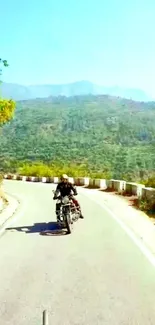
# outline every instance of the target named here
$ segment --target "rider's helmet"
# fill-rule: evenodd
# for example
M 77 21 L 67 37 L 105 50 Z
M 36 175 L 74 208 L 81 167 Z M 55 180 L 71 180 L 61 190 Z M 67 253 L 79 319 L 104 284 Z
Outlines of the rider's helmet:
M 61 181 L 66 182 L 68 181 L 68 176 L 65 174 L 64 173 L 61 177 Z

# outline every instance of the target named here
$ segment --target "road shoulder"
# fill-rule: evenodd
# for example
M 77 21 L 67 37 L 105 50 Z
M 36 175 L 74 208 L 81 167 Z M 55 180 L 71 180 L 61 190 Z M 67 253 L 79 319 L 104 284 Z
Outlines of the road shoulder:
M 130 206 L 130 203 L 124 198 L 115 194 L 109 193 L 94 189 L 93 190 L 89 189 L 80 189 L 81 193 L 85 195 L 97 203 L 102 204 L 103 208 L 106 207 L 121 221 L 130 229 L 134 232 L 134 233 L 145 245 L 155 256 L 155 226 L 151 219 L 143 212 L 137 209 L 132 206 Z

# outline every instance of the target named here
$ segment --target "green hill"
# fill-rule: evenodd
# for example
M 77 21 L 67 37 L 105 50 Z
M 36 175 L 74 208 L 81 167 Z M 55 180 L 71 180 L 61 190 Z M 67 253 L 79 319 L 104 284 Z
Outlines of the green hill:
M 17 102 L 16 116 L 9 124 L 2 128 L 0 140 L 1 169 L 9 169 L 16 165 L 15 160 L 22 161 L 26 160 L 33 161 L 42 161 L 46 163 L 57 160 L 65 164 L 71 163 L 82 164 L 87 164 L 89 169 L 95 172 L 100 172 L 109 171 L 112 177 L 116 178 L 137 179 L 144 178 L 152 174 L 155 169 L 155 102 L 143 103 L 115 97 L 105 96 L 91 96 L 63 97 L 23 101 Z

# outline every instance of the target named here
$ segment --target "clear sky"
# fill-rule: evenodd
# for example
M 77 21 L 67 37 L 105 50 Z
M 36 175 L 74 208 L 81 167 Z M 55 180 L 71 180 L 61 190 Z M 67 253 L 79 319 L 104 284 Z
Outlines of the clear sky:
M 65 83 L 80 80 L 89 80 L 99 84 L 108 86 L 115 85 L 127 87 L 137 87 L 145 90 L 151 94 L 155 94 L 155 0 L 39 0 L 0 0 L 0 57 L 7 59 L 10 65 L 3 74 L 3 80 L 9 82 L 13 82 L 21 84 L 46 84 Z

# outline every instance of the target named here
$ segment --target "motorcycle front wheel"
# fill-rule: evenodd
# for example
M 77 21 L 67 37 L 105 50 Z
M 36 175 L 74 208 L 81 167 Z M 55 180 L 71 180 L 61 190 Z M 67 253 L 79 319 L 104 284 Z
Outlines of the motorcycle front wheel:
M 69 211 L 65 216 L 65 221 L 68 235 L 69 234 L 71 234 L 72 230 L 72 225 L 70 216 Z

